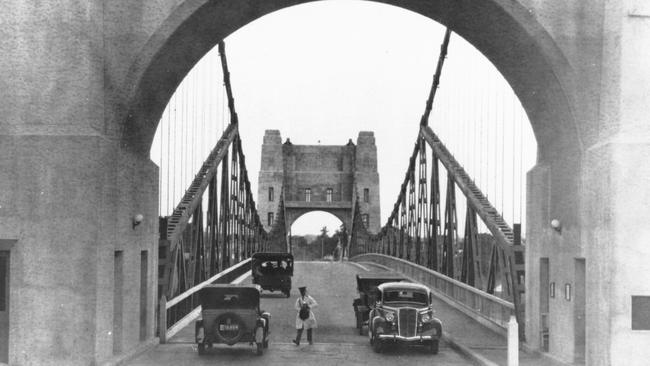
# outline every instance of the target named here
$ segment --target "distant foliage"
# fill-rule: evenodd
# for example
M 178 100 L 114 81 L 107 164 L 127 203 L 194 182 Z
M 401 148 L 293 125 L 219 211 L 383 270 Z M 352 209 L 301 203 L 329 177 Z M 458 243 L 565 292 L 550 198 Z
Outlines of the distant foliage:
M 303 235 L 305 236 L 295 235 L 291 236 L 294 259 L 302 261 L 325 260 L 337 260 L 339 255 L 337 247 L 339 240 L 343 246 L 347 241 L 347 235 L 344 227 L 342 226 L 336 230 L 332 236 L 328 236 L 328 231 L 326 227 L 322 228 L 320 233 L 316 238 L 311 235 Z

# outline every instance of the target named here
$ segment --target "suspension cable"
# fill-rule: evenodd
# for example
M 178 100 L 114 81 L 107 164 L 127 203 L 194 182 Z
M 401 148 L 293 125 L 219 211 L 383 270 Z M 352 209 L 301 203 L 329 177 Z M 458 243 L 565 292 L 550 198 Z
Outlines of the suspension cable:
M 517 154 L 517 148 L 515 136 L 516 135 L 515 118 L 515 103 L 513 98 L 511 96 L 510 101 L 511 113 L 510 118 L 510 122 L 512 126 L 511 130 L 512 132 L 512 193 L 512 222 L 514 225 L 515 219 L 515 204 L 516 200 L 515 195 L 516 195 L 515 186 L 518 183 L 514 180 L 516 179 L 515 172 L 515 157 Z
M 170 202 L 173 182 L 173 178 L 171 173 L 173 165 L 173 149 L 172 130 L 173 126 L 174 100 L 173 95 L 170 101 L 170 108 L 168 118 L 168 144 L 167 148 L 168 152 L 168 156 L 167 177 L 168 175 L 167 184 L 167 198 L 166 211 L 168 211 L 169 206 Z
M 433 81 L 426 104 L 424 113 L 421 120 L 421 125 L 427 126 L 429 117 L 432 107 L 436 92 L 440 82 L 440 78 L 445 59 L 447 54 L 447 50 L 451 33 L 450 28 L 447 28 L 444 37 L 442 45 L 440 47 L 440 51 L 436 68 L 436 71 L 433 78 Z
M 520 157 L 520 165 L 519 169 L 520 185 L 519 183 L 520 189 L 520 193 L 519 220 L 521 224 L 522 218 L 523 194 L 523 155 L 524 157 L 523 148 L 523 117 L 520 111 L 518 120 L 519 128 L 519 136 L 520 152 L 521 150 Z
M 501 156 L 501 207 L 500 212 L 504 212 L 504 196 L 505 192 L 504 188 L 505 184 L 505 104 L 504 91 L 500 90 L 499 94 L 500 98 L 500 103 L 502 108 L 501 113 L 501 118 L 500 120 L 502 133 Z
M 177 125 L 178 109 L 178 96 L 175 92 L 173 98 L 174 102 L 172 128 L 172 133 L 169 135 L 174 137 L 172 141 L 173 145 L 172 149 L 173 153 L 171 154 L 173 159 L 172 179 L 171 196 L 172 208 L 173 206 L 173 202 L 175 202 L 176 188 L 176 179 L 178 178 L 177 165 L 178 155 L 176 150 L 177 148 L 177 141 L 178 135 L 177 131 L 178 127 Z
M 230 113 L 230 123 L 237 124 L 238 120 L 237 114 L 235 110 L 234 99 L 231 86 L 230 79 L 230 75 L 227 62 L 225 51 L 225 45 L 222 39 L 218 44 L 218 48 L 221 60 L 221 62 L 225 87 L 228 100 L 228 106 Z

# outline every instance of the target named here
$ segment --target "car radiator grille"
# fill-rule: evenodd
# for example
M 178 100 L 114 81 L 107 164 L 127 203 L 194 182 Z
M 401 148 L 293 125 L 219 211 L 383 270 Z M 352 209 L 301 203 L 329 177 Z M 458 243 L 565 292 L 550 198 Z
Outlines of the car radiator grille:
M 411 337 L 416 335 L 417 325 L 417 310 L 412 308 L 399 309 L 399 332 L 400 336 Z

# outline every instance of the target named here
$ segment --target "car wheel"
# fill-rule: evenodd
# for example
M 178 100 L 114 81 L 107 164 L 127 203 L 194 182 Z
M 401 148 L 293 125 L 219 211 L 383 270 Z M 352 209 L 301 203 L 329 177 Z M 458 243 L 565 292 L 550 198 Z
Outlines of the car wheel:
M 198 343 L 198 354 L 200 355 L 204 355 L 206 350 L 205 344 L 203 343 Z
M 431 354 L 438 354 L 439 348 L 439 340 L 432 340 L 429 345 L 429 350 Z
M 373 333 L 371 340 L 372 347 L 374 352 L 377 353 L 381 353 L 383 348 L 383 346 L 382 342 L 377 336 L 377 335 Z

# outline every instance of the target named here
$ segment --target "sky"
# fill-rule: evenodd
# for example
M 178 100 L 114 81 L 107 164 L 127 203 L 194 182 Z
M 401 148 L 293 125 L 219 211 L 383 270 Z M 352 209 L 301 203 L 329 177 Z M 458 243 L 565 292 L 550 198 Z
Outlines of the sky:
M 253 188 L 256 193 L 262 139 L 265 129 L 279 129 L 283 139 L 290 138 L 293 144 L 344 145 L 350 138 L 355 141 L 359 131 L 374 131 L 378 150 L 382 220 L 384 225 L 396 199 L 418 131 L 420 118 L 424 110 L 445 28 L 433 20 L 394 6 L 357 0 L 330 0 L 291 7 L 265 16 L 243 27 L 225 39 L 226 51 L 246 163 Z M 459 36 L 453 34 L 429 124 L 475 180 L 508 222 L 525 222 L 525 174 L 535 163 L 536 143 L 524 111 L 507 83 L 489 61 Z M 169 214 L 228 122 L 228 115 L 218 53 L 215 46 L 195 67 L 178 88 L 163 116 L 151 151 L 151 159 L 161 166 L 161 215 Z M 292 227 L 292 234 L 316 234 L 326 225 L 331 233 L 342 224 L 332 215 L 317 212 L 302 216 Z M 463 229 L 464 204 L 459 202 L 459 232 Z

